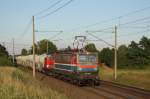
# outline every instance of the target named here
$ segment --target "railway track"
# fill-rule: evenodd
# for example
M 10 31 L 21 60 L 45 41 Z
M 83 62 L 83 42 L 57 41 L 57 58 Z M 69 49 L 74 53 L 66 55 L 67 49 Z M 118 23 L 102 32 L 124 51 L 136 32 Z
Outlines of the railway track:
M 102 95 L 102 96 L 106 98 L 121 99 L 149 99 L 150 97 L 150 91 L 148 90 L 146 90 L 130 86 L 120 84 L 112 82 L 105 81 L 101 81 L 101 85 L 100 86 L 90 87 L 85 87 L 86 90 L 93 92 L 96 94 L 98 93 Z
M 150 97 L 150 91 L 146 90 L 133 87 L 129 86 L 123 85 L 116 83 L 105 81 L 101 81 L 101 85 L 99 86 L 87 86 L 79 87 L 70 83 L 68 83 L 68 81 L 60 79 L 60 78 L 58 79 L 57 77 L 57 79 L 51 76 L 46 75 L 42 73 L 37 72 L 38 74 L 39 75 L 43 75 L 46 79 L 45 83 L 46 81 L 49 85 L 49 83 L 52 83 L 52 87 L 54 87 L 54 90 L 56 85 L 58 87 L 59 85 L 58 92 L 61 87 L 65 87 L 64 88 L 64 90 L 66 90 L 65 88 L 66 86 L 69 87 L 69 90 L 74 90 L 74 89 L 78 90 L 72 93 L 69 93 L 70 96 L 70 94 L 77 95 L 75 94 L 83 95 L 82 98 L 73 98 L 77 96 L 72 96 L 71 99 L 91 99 L 92 96 L 92 99 L 102 99 L 100 98 L 107 99 L 149 99 Z M 55 85 L 55 84 L 55 82 L 56 82 L 61 84 Z M 52 81 L 49 79 L 53 79 L 53 81 Z M 61 89 L 63 92 L 63 88 Z M 44 79 L 41 80 L 44 81 Z M 55 79 L 57 81 L 54 81 Z M 63 85 L 60 85 L 62 84 L 63 82 Z M 80 92 L 81 90 L 81 94 Z M 31 72 L 31 69 L 30 70 Z M 53 83 L 54 82 L 54 85 Z M 82 94 L 83 93 L 85 94 Z
M 125 98 L 120 95 L 117 95 L 111 92 L 105 91 L 107 90 L 100 89 L 89 87 L 84 87 L 83 89 L 98 96 L 101 98 L 110 99 L 121 99 Z
M 120 84 L 112 82 L 105 81 L 101 81 L 101 88 L 102 86 L 106 87 L 106 86 L 114 89 L 122 92 L 125 94 L 130 94 L 128 95 L 136 96 L 140 98 L 142 98 L 149 99 L 150 97 L 150 91 L 148 90 L 143 89 L 130 86 Z

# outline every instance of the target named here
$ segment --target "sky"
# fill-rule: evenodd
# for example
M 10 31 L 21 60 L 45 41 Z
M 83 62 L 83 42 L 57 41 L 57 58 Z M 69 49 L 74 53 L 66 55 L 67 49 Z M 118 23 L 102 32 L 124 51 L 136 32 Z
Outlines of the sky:
M 12 49 L 12 38 L 15 42 L 15 53 L 19 52 L 23 47 L 28 48 L 32 45 L 32 16 L 35 16 L 35 30 L 40 31 L 48 31 L 46 32 L 35 32 L 36 41 L 43 39 L 48 39 L 54 42 L 59 48 L 63 48 L 68 46 L 68 45 L 72 46 L 74 40 L 74 36 L 81 35 L 87 36 L 87 39 L 92 40 L 98 40 L 85 32 L 88 31 L 95 31 L 102 30 L 106 28 L 110 28 L 102 32 L 91 32 L 92 34 L 101 39 L 102 39 L 111 44 L 114 45 L 114 33 L 112 33 L 114 30 L 114 26 L 116 25 L 118 26 L 117 30 L 118 36 L 118 45 L 125 44 L 129 44 L 131 40 L 139 41 L 142 36 L 150 37 L 150 13 L 150 0 L 73 0 L 72 2 L 56 12 L 46 17 L 39 18 L 46 15 L 54 11 L 70 0 L 0 0 L 0 43 L 4 44 L 11 53 Z M 87 43 L 94 43 L 99 50 L 104 47 L 108 47 L 110 46 L 100 41 L 90 41 Z M 42 13 L 38 14 L 40 12 L 44 10 L 55 4 L 56 2 L 60 2 L 55 6 L 50 9 Z M 49 31 L 57 31 L 55 32 L 47 32 Z M 59 31 L 64 31 L 60 34 Z M 144 8 L 146 9 L 139 11 Z M 139 12 L 133 13 L 135 11 Z M 123 16 L 119 18 L 119 16 Z M 130 24 L 124 24 L 129 23 Z

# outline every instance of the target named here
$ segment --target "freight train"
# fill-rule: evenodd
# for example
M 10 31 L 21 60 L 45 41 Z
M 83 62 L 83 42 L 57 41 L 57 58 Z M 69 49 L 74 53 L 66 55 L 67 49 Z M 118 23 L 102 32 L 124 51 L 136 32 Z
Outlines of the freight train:
M 76 84 L 80 86 L 85 85 L 99 85 L 100 83 L 99 71 L 98 62 L 98 57 L 97 53 L 93 53 L 85 51 L 58 51 L 53 54 L 49 55 L 35 55 L 35 59 L 36 69 L 37 70 L 44 73 L 51 75 L 55 77 L 60 78 L 64 80 L 66 80 L 74 84 Z M 16 57 L 17 64 L 19 64 L 23 66 L 27 66 L 32 68 L 33 64 L 33 56 L 31 55 L 27 55 L 29 56 L 20 56 Z

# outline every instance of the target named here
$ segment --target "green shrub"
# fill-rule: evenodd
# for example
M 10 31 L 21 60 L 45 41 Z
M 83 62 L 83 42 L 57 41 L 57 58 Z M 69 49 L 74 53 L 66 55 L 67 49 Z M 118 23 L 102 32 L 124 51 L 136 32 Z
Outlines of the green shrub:
M 13 65 L 11 61 L 11 60 L 6 57 L 0 57 L 0 66 L 8 66 Z

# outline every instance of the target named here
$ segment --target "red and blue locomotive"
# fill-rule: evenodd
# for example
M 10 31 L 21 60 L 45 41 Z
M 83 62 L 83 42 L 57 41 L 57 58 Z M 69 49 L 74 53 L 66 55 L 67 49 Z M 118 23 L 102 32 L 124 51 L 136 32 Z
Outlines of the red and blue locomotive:
M 81 51 L 58 51 L 50 57 L 46 57 L 45 60 L 44 69 L 52 75 L 56 77 L 62 78 L 72 82 L 73 83 L 80 85 L 92 84 L 93 85 L 99 85 L 99 74 L 98 61 L 98 57 L 97 53 L 93 53 Z

